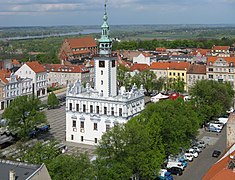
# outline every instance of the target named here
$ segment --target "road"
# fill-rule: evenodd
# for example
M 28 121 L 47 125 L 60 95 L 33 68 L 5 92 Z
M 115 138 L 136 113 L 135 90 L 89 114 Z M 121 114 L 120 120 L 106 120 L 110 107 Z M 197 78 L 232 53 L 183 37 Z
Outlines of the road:
M 194 159 L 194 161 L 189 163 L 187 168 L 184 171 L 183 175 L 181 176 L 174 176 L 174 179 L 179 180 L 201 180 L 204 174 L 208 171 L 211 166 L 219 160 L 219 158 L 214 158 L 212 157 L 212 153 L 215 149 L 221 151 L 223 155 L 224 150 L 225 152 L 226 146 L 226 126 L 225 126 L 222 131 L 223 132 L 217 134 L 212 132 L 204 132 L 200 135 L 199 139 L 203 139 L 204 141 L 209 143 L 205 149 L 200 153 L 198 158 Z

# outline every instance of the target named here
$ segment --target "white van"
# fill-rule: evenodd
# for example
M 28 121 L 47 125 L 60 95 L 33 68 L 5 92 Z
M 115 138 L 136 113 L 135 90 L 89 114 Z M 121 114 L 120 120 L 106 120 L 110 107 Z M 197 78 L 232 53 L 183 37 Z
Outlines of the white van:
M 184 170 L 184 167 L 181 162 L 170 162 L 170 160 L 167 164 L 167 168 L 177 167 L 183 170 Z

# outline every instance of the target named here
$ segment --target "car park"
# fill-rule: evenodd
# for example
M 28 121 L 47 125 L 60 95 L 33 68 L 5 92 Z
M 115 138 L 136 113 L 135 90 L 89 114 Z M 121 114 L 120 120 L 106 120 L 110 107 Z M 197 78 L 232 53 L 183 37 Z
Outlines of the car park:
M 214 150 L 212 154 L 212 157 L 214 157 L 218 158 L 220 156 L 221 152 L 222 151 L 216 150 Z
M 221 131 L 222 130 L 214 126 L 209 126 L 208 129 L 209 132 L 213 132 L 220 133 Z
M 204 148 L 202 149 L 206 148 L 206 145 L 204 141 L 200 140 L 196 142 L 195 145 L 200 148 Z
M 181 168 L 177 167 L 170 167 L 172 168 L 168 168 L 167 171 L 170 172 L 172 173 L 170 174 L 178 175 L 179 175 L 179 176 L 183 174 L 183 170 Z

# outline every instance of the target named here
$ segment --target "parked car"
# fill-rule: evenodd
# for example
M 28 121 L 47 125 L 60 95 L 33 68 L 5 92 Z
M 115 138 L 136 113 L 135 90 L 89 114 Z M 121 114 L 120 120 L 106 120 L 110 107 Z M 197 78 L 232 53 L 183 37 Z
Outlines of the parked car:
M 208 129 L 209 132 L 213 132 L 220 133 L 221 131 L 222 130 L 214 126 L 209 126 Z
M 170 174 L 178 175 L 179 175 L 179 176 L 183 174 L 183 170 L 181 168 L 177 167 L 171 167 L 173 168 L 168 168 L 167 171 L 170 172 L 172 173 Z
M 202 152 L 202 148 L 201 148 L 197 146 L 193 146 L 192 149 L 193 149 L 198 153 Z
M 193 156 L 191 153 L 185 153 L 184 156 L 184 158 L 188 160 L 190 162 L 192 162 L 194 157 Z
M 173 175 L 172 177 L 171 172 L 169 172 L 165 169 L 161 169 L 159 172 L 159 175 L 157 179 L 160 180 L 173 180 Z
M 222 151 L 214 150 L 212 154 L 212 157 L 214 157 L 218 158 L 220 156 L 221 152 Z
M 177 167 L 183 170 L 184 170 L 184 167 L 181 162 L 179 162 L 173 161 L 175 162 L 171 161 L 173 162 L 169 161 L 167 164 L 167 168 Z
M 185 152 L 188 153 L 192 154 L 194 158 L 197 158 L 198 157 L 198 153 L 192 148 L 191 148 Z
M 183 167 L 186 168 L 188 164 L 187 161 L 187 159 L 186 159 L 182 156 L 178 158 L 177 161 L 182 163 Z
M 200 148 L 203 148 L 203 150 L 206 146 L 205 142 L 201 140 L 199 141 L 197 141 L 195 145 Z

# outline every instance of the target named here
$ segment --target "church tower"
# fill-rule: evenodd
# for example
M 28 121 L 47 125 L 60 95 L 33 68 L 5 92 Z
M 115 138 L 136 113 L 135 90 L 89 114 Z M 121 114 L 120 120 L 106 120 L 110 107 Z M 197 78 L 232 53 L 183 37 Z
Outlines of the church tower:
M 110 33 L 108 22 L 107 23 L 108 18 L 106 8 L 106 3 L 105 6 L 105 10 L 103 18 L 103 23 L 101 27 L 102 31 L 101 37 L 99 40 L 99 56 L 94 58 L 95 64 L 95 88 L 101 96 L 106 97 L 112 97 L 117 96 L 117 80 L 116 82 L 117 70 L 116 57 L 112 57 L 112 41 L 109 36 L 109 31 Z

